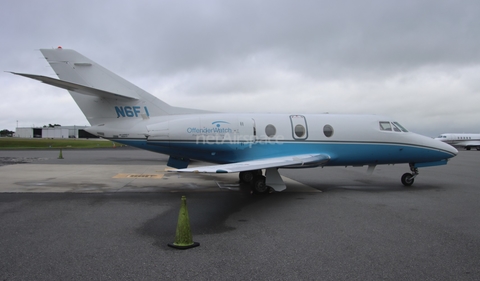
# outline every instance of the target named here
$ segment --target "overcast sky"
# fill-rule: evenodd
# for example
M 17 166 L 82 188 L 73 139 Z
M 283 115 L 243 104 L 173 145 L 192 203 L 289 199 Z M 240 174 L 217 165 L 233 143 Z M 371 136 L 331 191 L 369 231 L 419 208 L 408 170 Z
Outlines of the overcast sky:
M 57 77 L 37 49 L 61 47 L 76 50 L 168 103 L 177 106 L 227 112 L 340 113 L 369 113 L 390 116 L 412 131 L 431 136 L 447 132 L 480 133 L 480 4 L 479 0 L 465 1 L 432 0 L 374 1 L 257 1 L 181 1 L 58 1 L 44 0 L 40 1 L 2 0 L 0 4 L 0 70 L 38 74 Z M 89 125 L 67 91 L 4 72 L 0 73 L 0 129 L 15 130 L 16 126 L 40 126 L 56 123 L 63 125 Z

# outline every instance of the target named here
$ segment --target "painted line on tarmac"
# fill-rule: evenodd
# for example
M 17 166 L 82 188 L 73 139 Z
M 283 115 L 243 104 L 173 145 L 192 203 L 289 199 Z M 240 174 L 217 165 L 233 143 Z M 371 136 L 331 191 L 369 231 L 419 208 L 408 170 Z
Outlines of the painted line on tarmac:
M 159 179 L 163 178 L 164 174 L 127 174 L 121 173 L 111 177 L 114 178 L 140 178 L 155 179 Z

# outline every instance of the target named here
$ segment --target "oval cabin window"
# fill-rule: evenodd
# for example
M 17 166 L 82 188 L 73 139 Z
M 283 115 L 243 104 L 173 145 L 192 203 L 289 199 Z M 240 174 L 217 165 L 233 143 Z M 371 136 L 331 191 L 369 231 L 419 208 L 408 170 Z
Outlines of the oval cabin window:
M 295 135 L 300 138 L 305 136 L 306 131 L 304 126 L 299 124 L 295 126 Z
M 265 131 L 266 135 L 271 138 L 271 137 L 275 136 L 276 133 L 276 129 L 274 125 L 270 124 L 266 126 Z
M 331 137 L 332 136 L 334 131 L 332 126 L 328 125 L 325 125 L 323 128 L 324 135 L 327 137 Z

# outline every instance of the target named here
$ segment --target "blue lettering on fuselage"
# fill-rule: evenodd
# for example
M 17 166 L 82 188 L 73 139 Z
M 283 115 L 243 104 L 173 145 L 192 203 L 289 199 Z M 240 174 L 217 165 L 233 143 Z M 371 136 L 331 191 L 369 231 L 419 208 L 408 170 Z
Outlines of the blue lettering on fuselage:
M 115 106 L 115 110 L 117 115 L 117 118 L 124 117 L 137 117 L 142 114 L 142 108 L 139 106 Z M 147 106 L 144 106 L 143 109 L 144 112 L 147 117 L 149 116 L 149 112 Z
M 227 134 L 235 132 L 230 128 L 222 128 L 221 125 L 228 125 L 231 123 L 224 121 L 215 121 L 211 123 L 214 127 L 209 128 L 207 127 L 203 127 L 199 128 L 195 127 L 188 127 L 187 129 L 187 133 L 192 134 Z
M 233 133 L 233 130 L 230 128 L 216 128 L 218 127 L 208 128 L 204 127 L 202 128 L 192 127 L 188 127 L 187 129 L 187 133 L 198 134 L 218 134 Z

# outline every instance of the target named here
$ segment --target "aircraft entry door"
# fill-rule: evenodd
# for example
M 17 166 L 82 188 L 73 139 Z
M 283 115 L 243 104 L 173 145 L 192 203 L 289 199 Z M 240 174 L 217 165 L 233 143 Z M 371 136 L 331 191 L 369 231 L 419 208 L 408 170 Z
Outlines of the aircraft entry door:
M 291 115 L 290 118 L 291 123 L 292 127 L 292 135 L 294 139 L 299 140 L 304 140 L 308 138 L 308 129 L 306 120 L 304 116 L 302 115 Z
M 240 141 L 251 142 L 255 142 L 257 137 L 256 130 L 255 120 L 250 118 L 247 118 L 239 120 L 239 135 Z

